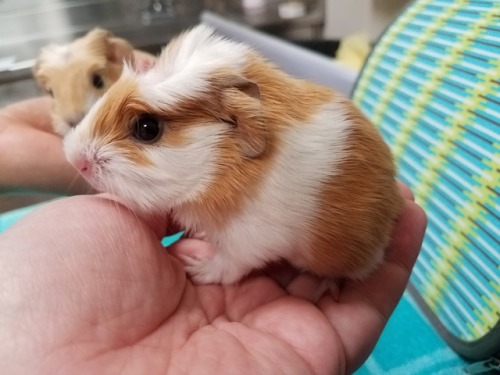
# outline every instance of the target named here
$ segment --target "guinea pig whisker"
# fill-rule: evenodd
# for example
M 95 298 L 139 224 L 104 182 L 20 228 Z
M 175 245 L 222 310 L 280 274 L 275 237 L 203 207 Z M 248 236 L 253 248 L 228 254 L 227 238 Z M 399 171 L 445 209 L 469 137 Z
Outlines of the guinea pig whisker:
M 69 183 L 67 187 L 67 191 L 71 191 L 72 189 L 76 184 L 77 178 L 78 180 L 79 175 L 80 174 L 76 173 Z M 91 189 L 91 187 L 88 187 L 88 192 L 87 190 L 86 194 L 90 193 Z

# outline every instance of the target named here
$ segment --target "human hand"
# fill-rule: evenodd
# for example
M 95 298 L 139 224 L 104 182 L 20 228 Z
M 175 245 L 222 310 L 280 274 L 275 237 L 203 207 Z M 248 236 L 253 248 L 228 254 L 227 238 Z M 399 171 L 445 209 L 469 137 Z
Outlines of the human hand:
M 249 374 L 330 374 L 350 373 L 362 363 L 370 353 L 386 322 L 402 294 L 420 246 L 425 226 L 425 217 L 421 209 L 409 200 L 397 226 L 384 264 L 370 279 L 360 283 L 347 282 L 340 291 L 338 301 L 327 295 L 316 305 L 294 295 L 306 295 L 314 291 L 317 281 L 284 267 L 253 275 L 236 285 L 224 287 L 217 285 L 194 286 L 186 277 L 181 264 L 170 252 L 202 251 L 208 244 L 195 240 L 182 240 L 166 252 L 159 242 L 166 224 L 163 220 L 148 223 L 117 203 L 101 196 L 86 196 L 66 199 L 44 206 L 21 221 L 0 237 L 0 339 L 0 359 L 4 373 L 15 374 L 43 373 L 154 374 L 158 373 Z
M 67 161 L 63 152 L 61 136 L 53 134 L 50 115 L 50 97 L 37 97 L 12 104 L 0 109 L 0 171 L 0 191 L 20 188 L 64 194 L 85 194 L 92 191 L 90 186 Z
M 77 194 L 87 194 L 95 191 L 88 183 L 67 161 L 63 151 L 61 136 L 54 132 L 50 112 L 52 103 L 50 96 L 45 96 L 27 99 L 10 104 L 0 109 L 0 171 L 0 191 L 20 188 L 72 195 Z M 144 71 L 152 67 L 154 56 L 135 49 L 133 63 L 135 68 L 140 71 Z

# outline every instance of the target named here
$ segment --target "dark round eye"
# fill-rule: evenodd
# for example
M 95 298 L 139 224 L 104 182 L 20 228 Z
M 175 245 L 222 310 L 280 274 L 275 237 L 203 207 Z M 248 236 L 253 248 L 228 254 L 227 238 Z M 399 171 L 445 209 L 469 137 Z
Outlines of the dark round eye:
M 104 82 L 102 78 L 99 74 L 93 74 L 92 77 L 92 83 L 95 88 L 100 89 L 104 86 Z
M 144 115 L 139 117 L 138 117 L 133 125 L 133 137 L 139 141 L 144 142 L 151 143 L 159 139 L 162 133 L 162 128 L 158 120 L 154 117 L 150 115 Z
M 46 93 L 52 97 L 54 97 L 53 92 L 51 89 L 47 89 L 46 92 Z

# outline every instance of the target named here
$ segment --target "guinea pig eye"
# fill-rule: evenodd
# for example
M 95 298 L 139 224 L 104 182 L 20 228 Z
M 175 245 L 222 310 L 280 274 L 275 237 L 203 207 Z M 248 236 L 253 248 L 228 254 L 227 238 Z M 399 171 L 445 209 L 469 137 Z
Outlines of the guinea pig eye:
M 104 86 L 104 82 L 102 78 L 99 74 L 93 74 L 92 77 L 92 83 L 95 88 L 100 89 Z
M 132 134 L 134 138 L 142 142 L 151 143 L 159 139 L 162 134 L 162 127 L 159 122 L 156 118 L 150 115 L 144 115 L 139 117 L 138 117 L 133 125 Z
M 51 89 L 46 89 L 46 91 L 45 89 L 46 93 L 52 97 L 54 97 L 53 92 Z

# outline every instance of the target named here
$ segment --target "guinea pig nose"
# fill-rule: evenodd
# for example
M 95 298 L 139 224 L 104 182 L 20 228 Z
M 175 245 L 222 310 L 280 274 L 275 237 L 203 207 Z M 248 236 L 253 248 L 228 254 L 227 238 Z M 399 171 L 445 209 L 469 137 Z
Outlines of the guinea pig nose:
M 78 158 L 74 160 L 74 166 L 80 173 L 85 174 L 89 172 L 91 168 L 91 165 L 87 158 L 82 157 L 78 157 Z

